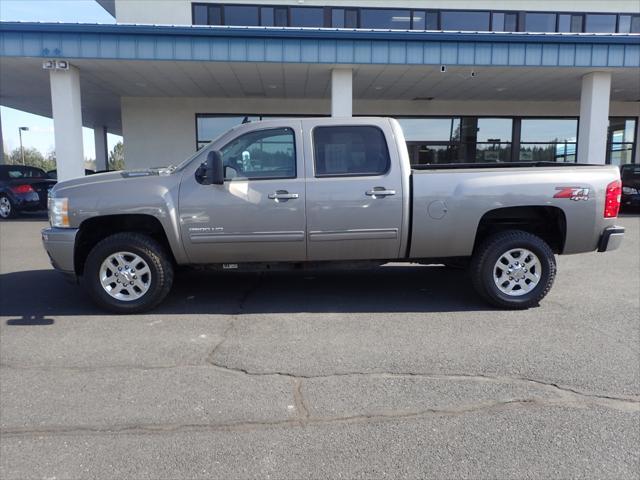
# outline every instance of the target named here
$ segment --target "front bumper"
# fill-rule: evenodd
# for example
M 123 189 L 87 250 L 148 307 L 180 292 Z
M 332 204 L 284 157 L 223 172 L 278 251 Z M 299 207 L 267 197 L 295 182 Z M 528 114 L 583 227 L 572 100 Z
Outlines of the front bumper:
M 57 270 L 71 275 L 75 275 L 74 262 L 74 256 L 75 242 L 78 229 L 72 228 L 58 228 L 51 227 L 42 230 L 41 234 L 44 247 L 50 259 L 52 266 Z
M 625 231 L 624 227 L 616 226 L 612 226 L 606 228 L 603 232 L 600 238 L 598 245 L 598 252 L 602 252 L 611 251 L 618 249 L 622 241 Z

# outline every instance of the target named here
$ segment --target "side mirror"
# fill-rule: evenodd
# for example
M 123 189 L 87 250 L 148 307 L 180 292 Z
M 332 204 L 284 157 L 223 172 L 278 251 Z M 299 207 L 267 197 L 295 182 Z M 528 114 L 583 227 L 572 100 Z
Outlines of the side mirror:
M 206 166 L 206 184 L 220 185 L 224 185 L 224 173 L 223 162 L 221 154 L 219 151 L 210 151 L 207 157 Z

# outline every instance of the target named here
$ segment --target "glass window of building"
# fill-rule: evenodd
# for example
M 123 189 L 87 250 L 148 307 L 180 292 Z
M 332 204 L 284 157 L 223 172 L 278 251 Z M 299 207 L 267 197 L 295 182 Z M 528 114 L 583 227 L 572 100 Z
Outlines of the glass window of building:
M 324 27 L 324 8 L 300 7 L 292 7 L 290 10 L 290 26 L 295 27 Z
M 636 126 L 636 120 L 633 118 L 627 118 L 613 117 L 609 119 L 608 136 L 607 140 L 608 148 L 606 163 L 616 165 L 624 165 L 633 161 L 634 146 Z
M 489 31 L 489 25 L 490 19 L 489 12 L 473 11 L 441 11 L 441 29 L 444 30 L 467 31 Z
M 207 7 L 206 5 L 193 5 L 193 23 L 196 25 L 208 25 Z
M 260 116 L 239 116 L 201 115 L 196 116 L 196 125 L 197 149 L 201 148 L 230 129 L 243 123 L 260 120 Z
M 274 9 L 271 7 L 262 7 L 260 10 L 260 25 L 265 26 L 274 26 Z
M 567 32 L 578 33 L 582 32 L 583 24 L 583 15 L 560 14 L 558 17 L 558 32 Z
M 224 11 L 224 15 L 225 25 L 250 26 L 259 26 L 259 14 L 258 7 L 252 6 L 225 6 Z
M 521 136 L 519 156 L 519 161 L 543 161 L 576 162 L 578 119 L 540 119 L 521 119 Z
M 288 26 L 288 11 L 286 7 L 274 7 L 275 26 L 284 27 Z
M 556 13 L 535 13 L 527 12 L 525 16 L 525 21 L 524 30 L 528 32 L 556 32 Z
M 292 178 L 296 176 L 296 162 L 294 132 L 289 128 L 277 128 L 273 129 L 249 132 L 233 140 L 221 149 L 223 164 L 227 178 L 265 179 L 272 178 Z
M 517 14 L 511 13 L 496 12 L 492 14 L 492 23 L 491 27 L 492 31 L 516 32 L 517 28 Z
M 640 33 L 640 15 L 620 15 L 618 21 L 618 33 Z
M 387 144 L 383 133 L 379 128 L 370 126 L 339 126 L 335 127 L 316 127 L 313 131 L 315 173 L 317 177 L 326 176 L 374 175 L 382 175 L 389 169 L 390 161 Z
M 208 6 L 208 25 L 222 25 L 222 7 L 218 6 Z
M 409 10 L 374 9 L 362 9 L 360 13 L 362 28 L 379 29 L 400 29 L 407 30 L 411 28 L 411 16 Z
M 460 125 L 458 156 L 457 161 L 466 163 L 481 162 L 506 162 L 511 160 L 512 124 L 512 118 L 490 118 L 462 117 Z
M 459 118 L 397 118 L 403 130 L 406 141 L 421 141 L 450 142 L 456 136 L 458 136 L 460 120 Z
M 414 30 L 426 30 L 426 13 L 427 12 L 423 11 L 416 10 L 412 12 L 412 24 L 411 28 Z
M 438 12 L 434 11 L 427 11 L 426 14 L 426 29 L 429 30 L 439 30 L 439 16 Z
M 612 14 L 587 14 L 586 17 L 585 31 L 593 33 L 614 33 L 616 30 L 616 15 Z
M 345 28 L 358 28 L 358 10 L 356 9 L 346 9 L 345 12 Z
M 331 26 L 334 28 L 344 28 L 345 26 L 345 13 L 344 9 L 340 8 L 333 8 L 331 14 L 332 12 L 332 21 Z

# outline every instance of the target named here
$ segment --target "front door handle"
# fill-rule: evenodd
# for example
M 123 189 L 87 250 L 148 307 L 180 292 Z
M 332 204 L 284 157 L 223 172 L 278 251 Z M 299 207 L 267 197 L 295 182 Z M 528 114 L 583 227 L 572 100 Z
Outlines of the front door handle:
M 387 196 L 392 196 L 396 194 L 396 190 L 389 190 L 383 187 L 374 187 L 373 189 L 365 192 L 365 195 L 370 196 L 374 198 L 383 198 Z
M 276 201 L 277 202 L 282 201 L 286 201 L 299 198 L 299 194 L 295 193 L 289 193 L 288 191 L 284 190 L 278 190 L 274 193 L 272 193 L 268 194 L 268 198 Z

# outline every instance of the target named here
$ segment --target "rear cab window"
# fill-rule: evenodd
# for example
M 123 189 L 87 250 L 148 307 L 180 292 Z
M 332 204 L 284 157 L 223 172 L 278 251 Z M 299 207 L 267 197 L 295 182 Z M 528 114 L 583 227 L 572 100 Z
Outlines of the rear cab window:
M 313 129 L 314 165 L 315 177 L 356 176 L 378 176 L 387 173 L 390 167 L 390 160 L 388 148 L 383 131 L 379 127 L 362 125 L 351 126 L 346 125 L 342 126 L 318 126 Z

